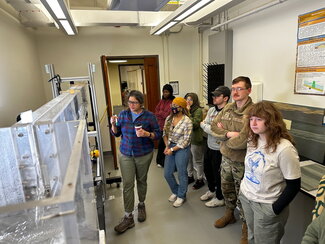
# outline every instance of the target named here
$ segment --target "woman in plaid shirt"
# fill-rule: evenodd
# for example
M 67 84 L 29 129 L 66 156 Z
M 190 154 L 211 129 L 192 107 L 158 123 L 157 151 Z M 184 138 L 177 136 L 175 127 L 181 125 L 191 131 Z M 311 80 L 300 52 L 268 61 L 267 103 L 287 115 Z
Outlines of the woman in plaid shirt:
M 111 118 L 111 122 L 112 126 L 111 131 L 114 136 L 121 136 L 120 151 L 119 158 L 123 183 L 123 197 L 124 201 L 125 215 L 120 223 L 114 228 L 116 232 L 121 233 L 125 232 L 128 229 L 134 227 L 134 221 L 132 213 L 134 209 L 134 183 L 135 177 L 137 182 L 137 189 L 139 202 L 138 207 L 138 221 L 142 222 L 146 220 L 145 201 L 147 189 L 147 175 L 153 155 L 154 144 L 152 140 L 158 140 L 161 135 L 160 129 L 156 118 L 154 114 L 148 111 L 143 108 L 144 100 L 144 96 L 140 91 L 132 90 L 128 96 L 128 109 L 121 112 L 118 117 L 113 115 Z
M 193 125 L 188 113 L 186 101 L 184 98 L 178 97 L 173 100 L 171 108 L 171 114 L 166 119 L 163 131 L 163 137 L 166 147 L 164 151 L 166 156 L 165 161 L 164 175 L 167 182 L 170 187 L 172 194 L 168 200 L 173 203 L 173 207 L 179 207 L 185 202 L 188 184 L 187 169 L 187 165 L 190 154 L 190 145 Z M 175 167 L 178 173 L 178 184 L 174 175 Z

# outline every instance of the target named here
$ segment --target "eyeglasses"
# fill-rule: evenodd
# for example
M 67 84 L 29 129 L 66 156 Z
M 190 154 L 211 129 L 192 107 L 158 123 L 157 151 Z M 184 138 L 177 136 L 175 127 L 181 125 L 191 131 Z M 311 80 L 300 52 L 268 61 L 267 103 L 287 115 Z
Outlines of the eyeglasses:
M 136 101 L 135 101 L 128 101 L 128 104 L 134 104 L 135 105 L 140 103 Z
M 245 90 L 247 90 L 247 88 L 239 87 L 235 88 L 231 88 L 232 93 L 233 92 L 237 91 L 237 92 Z
M 187 98 L 186 101 L 193 101 L 193 99 L 189 98 Z

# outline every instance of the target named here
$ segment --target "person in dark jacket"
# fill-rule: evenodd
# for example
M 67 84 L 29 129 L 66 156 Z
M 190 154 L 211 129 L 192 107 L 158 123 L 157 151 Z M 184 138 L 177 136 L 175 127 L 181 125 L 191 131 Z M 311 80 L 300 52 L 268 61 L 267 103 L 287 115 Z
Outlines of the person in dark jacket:
M 189 184 L 195 180 L 195 182 L 192 188 L 195 190 L 199 189 L 205 185 L 203 180 L 204 172 L 203 162 L 204 150 L 204 144 L 203 131 L 201 127 L 200 128 L 200 123 L 203 119 L 203 113 L 198 97 L 196 93 L 188 93 L 185 97 L 187 104 L 187 108 L 190 113 L 190 118 L 193 124 L 193 129 L 191 141 L 191 156 L 189 160 L 187 171 L 188 171 L 188 178 Z
M 161 133 L 161 135 L 164 127 L 165 121 L 167 117 L 170 113 L 171 107 L 172 102 L 175 97 L 173 95 L 173 89 L 171 85 L 170 84 L 166 84 L 165 86 L 164 84 L 162 91 L 163 93 L 162 98 L 159 102 L 155 109 L 155 114 L 156 118 L 157 118 Z M 162 137 L 159 141 L 157 154 L 156 161 L 158 167 L 164 167 L 165 156 L 164 152 L 165 148 L 165 146 L 163 138 Z

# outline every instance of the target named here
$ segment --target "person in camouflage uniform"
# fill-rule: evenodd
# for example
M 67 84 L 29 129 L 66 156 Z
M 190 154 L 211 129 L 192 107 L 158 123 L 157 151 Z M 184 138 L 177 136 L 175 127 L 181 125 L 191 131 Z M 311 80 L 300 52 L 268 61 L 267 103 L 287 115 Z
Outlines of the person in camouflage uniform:
M 316 196 L 315 208 L 312 212 L 313 216 L 312 221 L 307 228 L 303 238 L 301 244 L 308 244 L 325 243 L 325 228 L 324 230 L 325 222 L 325 213 L 324 209 L 325 203 L 325 176 L 324 174 L 322 178 L 320 181 Z
M 246 153 L 247 138 L 247 134 L 244 128 L 244 115 L 248 108 L 253 104 L 252 99 L 248 96 L 251 92 L 251 80 L 247 77 L 242 76 L 235 78 L 232 82 L 232 86 L 231 91 L 234 102 L 227 105 L 225 107 L 212 122 L 211 129 L 219 140 L 222 140 L 220 150 L 222 154 L 221 173 L 221 183 L 222 193 L 225 200 L 226 210 L 224 216 L 214 222 L 215 228 L 222 228 L 229 224 L 236 222 L 234 215 L 234 210 L 237 204 L 240 209 L 240 214 L 243 221 L 242 231 L 241 244 L 247 243 L 247 228 L 243 212 L 239 202 L 237 199 L 242 178 L 244 174 L 244 161 Z

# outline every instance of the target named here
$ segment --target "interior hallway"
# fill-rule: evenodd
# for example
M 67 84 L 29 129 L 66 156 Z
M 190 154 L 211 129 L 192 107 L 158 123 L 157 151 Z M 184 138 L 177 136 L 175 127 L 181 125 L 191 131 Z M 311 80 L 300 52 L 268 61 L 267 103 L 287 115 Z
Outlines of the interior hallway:
M 241 234 L 241 221 L 236 213 L 237 222 L 222 229 L 216 229 L 213 225 L 215 219 L 221 217 L 224 212 L 224 207 L 212 208 L 207 208 L 199 198 L 203 194 L 207 191 L 207 186 L 195 191 L 190 187 L 194 184 L 190 185 L 187 196 L 187 201 L 179 208 L 174 208 L 168 200 L 171 193 L 163 175 L 163 168 L 157 168 L 155 161 L 155 154 L 149 170 L 148 179 L 148 188 L 146 204 L 147 218 L 146 222 L 140 223 L 137 220 L 137 211 L 135 211 L 135 226 L 124 233 L 119 235 L 115 233 L 114 227 L 120 220 L 124 214 L 122 192 L 122 185 L 118 189 L 115 184 L 107 187 L 108 199 L 105 204 L 106 232 L 106 242 L 116 244 L 167 244 L 171 243 L 180 244 L 217 243 L 230 244 L 239 243 Z M 119 170 L 113 170 L 113 163 L 112 156 L 105 156 L 105 171 L 112 171 L 111 176 L 120 175 Z M 136 206 L 138 204 L 136 196 Z

